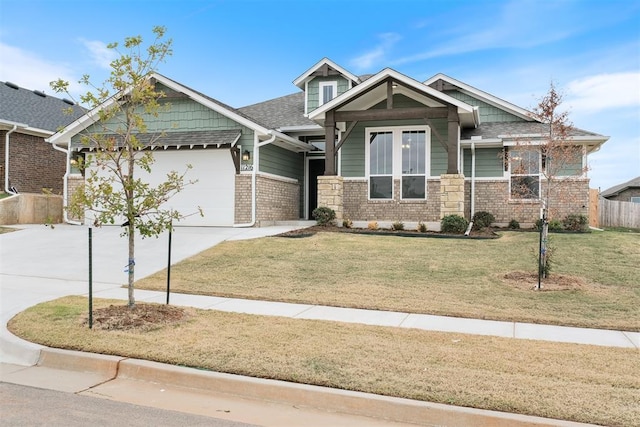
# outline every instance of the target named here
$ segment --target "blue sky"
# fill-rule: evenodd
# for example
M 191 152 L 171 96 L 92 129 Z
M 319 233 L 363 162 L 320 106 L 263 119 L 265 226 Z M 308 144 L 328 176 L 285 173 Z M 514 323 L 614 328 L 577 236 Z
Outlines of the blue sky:
M 159 0 L 76 1 L 0 0 L 0 80 L 51 93 L 48 83 L 60 77 L 74 83 L 85 73 L 99 84 L 107 77 L 109 58 L 104 45 L 136 34 L 151 40 L 151 27 L 164 24 L 173 40 L 174 55 L 158 70 L 167 76 L 236 108 L 298 91 L 291 81 L 325 56 L 355 74 L 375 73 L 388 66 L 421 82 L 441 72 L 529 110 L 547 90 L 552 79 L 563 92 L 575 126 L 611 137 L 590 159 L 591 187 L 605 189 L 640 175 L 640 0 L 577 1 L 519 0 L 507 1 L 345 0 L 339 1 Z

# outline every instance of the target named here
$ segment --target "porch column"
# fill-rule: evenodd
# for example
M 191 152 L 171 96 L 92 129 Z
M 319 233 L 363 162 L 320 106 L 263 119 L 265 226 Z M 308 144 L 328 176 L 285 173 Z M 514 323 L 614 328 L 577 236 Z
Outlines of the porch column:
M 326 111 L 324 127 L 325 125 L 325 171 L 324 175 L 336 175 L 335 158 L 335 129 L 334 110 Z
M 454 214 L 464 217 L 464 174 L 444 174 L 440 176 L 440 219 L 445 216 Z
M 450 105 L 448 107 L 448 134 L 447 149 L 448 153 L 447 174 L 458 174 L 459 172 L 458 168 L 459 162 L 459 135 L 460 131 L 459 118 L 457 111 L 457 107 Z

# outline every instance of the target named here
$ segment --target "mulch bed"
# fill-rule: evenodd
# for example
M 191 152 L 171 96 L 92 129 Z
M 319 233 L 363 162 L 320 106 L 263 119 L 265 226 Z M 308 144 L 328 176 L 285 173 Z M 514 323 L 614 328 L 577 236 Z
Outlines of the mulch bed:
M 101 330 L 133 330 L 148 331 L 169 324 L 179 323 L 187 319 L 189 315 L 188 311 L 184 308 L 174 306 L 158 304 L 137 304 L 131 308 L 125 304 L 123 305 L 111 305 L 107 307 L 93 310 L 93 328 Z M 88 317 L 83 320 L 83 324 L 88 325 Z
M 276 237 L 297 238 L 309 237 L 320 232 L 329 232 L 374 235 L 432 238 L 450 238 L 473 239 L 494 239 L 500 237 L 492 229 L 488 228 L 480 230 L 472 230 L 469 236 L 461 234 L 448 234 L 430 231 L 422 232 L 415 230 L 401 230 L 379 229 L 375 230 L 362 228 L 351 228 L 332 226 L 321 226 L 317 225 L 301 229 L 294 230 L 276 235 Z
M 579 290 L 584 288 L 588 285 L 583 278 L 567 275 L 555 273 L 551 273 L 548 278 L 541 278 L 541 289 L 537 289 L 538 277 L 537 273 L 516 271 L 505 274 L 503 280 L 508 284 L 518 289 L 524 290 L 547 291 L 568 291 Z

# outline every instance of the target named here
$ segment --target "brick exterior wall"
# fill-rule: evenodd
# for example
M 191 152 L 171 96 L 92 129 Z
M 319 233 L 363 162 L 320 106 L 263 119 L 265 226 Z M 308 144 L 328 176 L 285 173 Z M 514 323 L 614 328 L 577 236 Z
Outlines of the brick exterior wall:
M 300 183 L 275 177 L 257 174 L 257 222 L 258 226 L 262 222 L 297 220 L 301 219 L 300 210 L 300 194 L 301 188 Z
M 63 178 L 66 168 L 66 157 L 64 153 L 54 150 L 50 144 L 45 142 L 43 138 L 25 134 L 14 132 L 9 135 L 10 140 L 9 171 L 9 184 L 15 187 L 21 193 L 42 193 L 44 188 L 50 190 L 55 194 L 63 194 Z M 0 179 L 3 191 L 5 187 L 4 179 L 5 175 L 5 136 L 8 131 L 0 131 Z
M 251 174 L 235 174 L 235 198 L 234 221 L 235 224 L 245 224 L 251 222 L 251 213 L 252 205 L 251 194 L 252 178 Z
M 84 177 L 78 174 L 76 175 L 70 175 L 67 179 L 67 183 L 68 187 L 67 189 L 68 195 L 69 201 L 73 195 L 77 190 L 79 188 L 84 185 Z M 69 220 L 75 221 L 84 222 L 84 218 L 79 218 L 73 217 L 69 215 Z
M 496 219 L 496 223 L 505 224 L 514 219 L 523 224 L 534 223 L 540 216 L 540 210 L 541 206 L 539 201 L 509 201 L 509 180 L 477 180 L 475 184 L 476 195 L 475 202 L 475 212 L 486 211 L 492 213 Z M 588 216 L 589 194 L 589 179 L 571 179 L 555 187 L 556 191 L 552 196 L 548 214 L 549 218 L 562 220 L 568 214 L 580 214 Z M 470 218 L 471 201 L 470 196 L 471 182 L 465 181 L 465 217 Z M 545 188 L 544 181 L 542 187 L 543 195 Z
M 440 220 L 440 180 L 427 180 L 427 200 L 414 201 L 400 200 L 400 180 L 394 180 L 394 200 L 368 200 L 368 180 L 344 180 L 344 218 L 354 221 L 375 221 L 431 222 Z

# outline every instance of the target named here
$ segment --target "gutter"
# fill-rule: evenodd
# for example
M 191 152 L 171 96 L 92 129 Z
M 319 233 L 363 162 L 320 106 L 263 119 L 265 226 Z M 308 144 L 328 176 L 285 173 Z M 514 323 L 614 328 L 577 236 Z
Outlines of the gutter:
M 465 236 L 469 236 L 470 233 L 473 226 L 473 217 L 475 213 L 475 180 L 476 164 L 475 145 L 475 141 L 471 141 L 471 178 L 470 201 L 470 213 L 471 219 L 468 227 L 465 232 Z
M 4 176 L 5 189 L 4 189 L 6 193 L 13 195 L 18 194 L 11 190 L 9 184 L 9 169 L 10 147 L 10 134 L 17 130 L 18 128 L 23 129 L 27 128 L 29 125 L 19 123 L 11 122 L 4 122 L 3 122 L 12 126 L 12 129 L 8 131 L 5 135 L 5 178 Z
M 63 177 L 63 221 L 68 224 L 77 225 L 82 225 L 81 222 L 69 219 L 67 210 L 68 202 L 68 177 L 70 174 L 70 162 L 71 150 L 70 148 L 66 149 L 57 145 L 55 142 L 50 143 L 55 150 L 65 153 L 67 160 L 66 159 L 65 173 Z
M 251 218 L 251 222 L 247 223 L 233 225 L 234 228 L 251 227 L 255 226 L 256 222 L 256 213 L 257 208 L 256 193 L 257 171 L 259 166 L 259 157 L 260 147 L 273 143 L 276 139 L 277 135 L 270 131 L 271 138 L 263 142 L 259 142 L 257 134 L 254 133 L 254 151 L 253 149 L 254 158 L 253 162 L 254 166 L 252 172 L 252 186 L 251 195 L 252 205 Z

